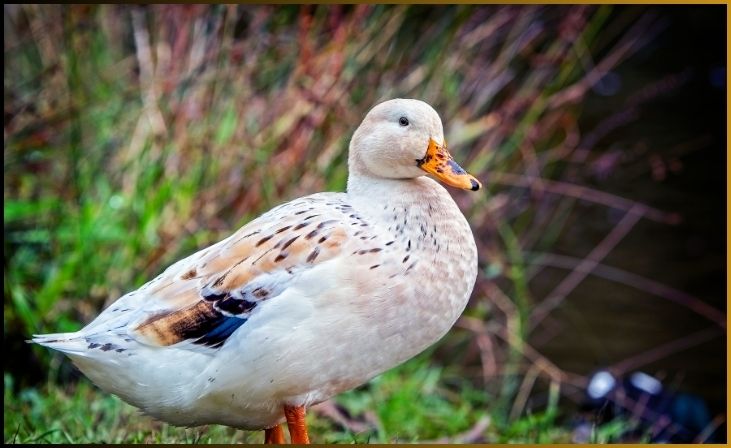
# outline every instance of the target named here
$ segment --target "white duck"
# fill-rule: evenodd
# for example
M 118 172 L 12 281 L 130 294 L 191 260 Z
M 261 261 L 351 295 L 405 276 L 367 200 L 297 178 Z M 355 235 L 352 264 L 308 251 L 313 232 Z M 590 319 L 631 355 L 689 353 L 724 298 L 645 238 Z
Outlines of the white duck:
M 243 429 L 266 429 L 265 441 L 282 444 L 285 438 L 280 425 L 286 419 L 293 444 L 309 442 L 304 419 L 306 408 L 359 385 L 423 351 L 449 330 L 465 307 L 477 277 L 477 252 L 470 226 L 446 190 L 424 174 L 429 173 L 448 185 L 475 191 L 481 184 L 456 164 L 446 150 L 441 119 L 431 106 L 418 100 L 394 99 L 374 106 L 354 134 L 350 145 L 347 193 L 320 193 L 287 202 L 255 219 L 224 240 L 179 261 L 139 289 L 122 296 L 82 330 L 72 333 L 33 336 L 33 342 L 64 352 L 92 382 L 155 417 L 176 425 L 221 424 Z

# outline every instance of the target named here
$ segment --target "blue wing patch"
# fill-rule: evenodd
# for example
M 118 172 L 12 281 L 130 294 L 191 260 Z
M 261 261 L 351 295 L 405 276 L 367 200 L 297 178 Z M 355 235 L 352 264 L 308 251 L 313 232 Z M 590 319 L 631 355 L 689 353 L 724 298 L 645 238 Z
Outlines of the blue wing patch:
M 192 339 L 202 332 L 204 333 L 194 343 L 200 344 L 215 348 L 221 347 L 230 336 L 242 325 L 247 321 L 247 319 L 238 317 L 222 315 L 212 321 L 207 325 L 198 328 L 194 335 L 189 335 Z

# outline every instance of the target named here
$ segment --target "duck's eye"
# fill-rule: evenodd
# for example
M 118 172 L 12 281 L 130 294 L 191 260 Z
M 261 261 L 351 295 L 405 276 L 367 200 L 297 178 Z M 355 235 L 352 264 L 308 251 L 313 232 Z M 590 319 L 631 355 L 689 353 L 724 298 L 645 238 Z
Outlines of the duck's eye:
M 403 126 L 408 126 L 409 124 L 409 120 L 405 117 L 400 117 L 399 122 L 400 125 Z

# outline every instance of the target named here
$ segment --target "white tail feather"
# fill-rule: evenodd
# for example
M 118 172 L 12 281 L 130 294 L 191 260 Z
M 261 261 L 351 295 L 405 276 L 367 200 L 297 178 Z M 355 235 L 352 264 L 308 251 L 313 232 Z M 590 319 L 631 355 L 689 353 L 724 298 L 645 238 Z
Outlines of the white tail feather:
M 83 356 L 88 356 L 88 341 L 78 332 L 72 333 L 60 333 L 40 335 L 33 335 L 32 339 L 28 341 L 65 353 Z

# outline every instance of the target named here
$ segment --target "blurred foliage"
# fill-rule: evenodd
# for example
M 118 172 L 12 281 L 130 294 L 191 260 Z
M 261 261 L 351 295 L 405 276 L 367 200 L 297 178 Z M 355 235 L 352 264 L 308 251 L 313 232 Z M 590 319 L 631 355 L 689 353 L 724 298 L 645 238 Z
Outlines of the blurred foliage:
M 150 433 L 136 432 L 136 416 L 115 398 L 88 398 L 92 390 L 83 382 L 61 391 L 51 384 L 74 377 L 59 355 L 23 344 L 32 333 L 74 331 L 127 290 L 136 288 L 178 259 L 229 235 L 233 230 L 278 203 L 313 192 L 345 189 L 348 139 L 370 106 L 393 97 L 415 97 L 431 103 L 445 121 L 446 138 L 457 159 L 489 187 L 486 195 L 452 192 L 479 240 L 481 274 L 463 327 L 445 339 L 433 358 L 458 369 L 450 376 L 417 360 L 373 381 L 368 392 L 348 392 L 337 400 L 353 413 L 376 412 L 378 424 L 369 441 L 418 440 L 462 433 L 486 414 L 494 421 L 484 436 L 493 441 L 567 441 L 565 431 L 552 432 L 561 385 L 582 386 L 584 379 L 564 373 L 524 344 L 536 323 L 572 290 L 566 287 L 545 301 L 537 316 L 531 280 L 541 253 L 553 247 L 576 219 L 576 203 L 587 202 L 619 214 L 611 226 L 634 217 L 672 224 L 677 216 L 594 189 L 597 177 L 606 176 L 621 163 L 597 143 L 643 104 L 684 82 L 681 74 L 651 81 L 638 92 L 625 92 L 617 115 L 587 131 L 581 129 L 584 99 L 595 89 L 612 89 L 610 72 L 650 42 L 663 28 L 656 16 L 639 7 L 584 6 L 379 6 L 117 5 L 5 5 L 4 338 L 16 365 L 6 366 L 5 441 L 195 441 L 196 431 L 157 426 Z M 527 372 L 538 376 L 548 390 L 538 409 L 530 409 L 521 393 Z M 84 416 L 95 424 L 58 429 L 44 412 Z M 217 441 L 247 441 L 249 436 L 218 428 L 205 436 Z M 313 422 L 334 431 L 333 440 L 348 442 L 350 436 L 328 422 Z M 30 389 L 50 375 L 47 398 Z M 452 378 L 454 388 L 447 395 L 435 392 Z M 108 424 L 114 427 L 101 437 L 91 430 Z M 101 408 L 78 409 L 88 399 Z M 29 428 L 48 428 L 48 433 L 27 432 Z

